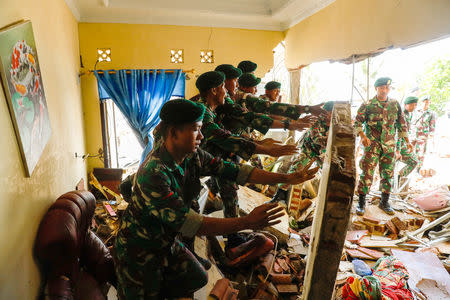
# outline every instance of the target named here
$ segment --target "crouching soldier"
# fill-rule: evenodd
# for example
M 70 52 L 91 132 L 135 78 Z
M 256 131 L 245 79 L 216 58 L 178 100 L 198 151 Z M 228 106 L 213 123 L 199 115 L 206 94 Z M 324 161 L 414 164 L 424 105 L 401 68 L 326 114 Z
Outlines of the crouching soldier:
M 168 101 L 162 108 L 160 114 L 161 121 L 162 142 L 156 144 L 155 149 L 147 156 L 134 177 L 130 202 L 122 218 L 114 246 L 114 252 L 118 282 L 119 299 L 160 299 L 176 297 L 191 297 L 193 292 L 207 283 L 207 274 L 204 268 L 182 242 L 184 238 L 191 239 L 196 235 L 219 235 L 233 233 L 245 229 L 257 229 L 279 223 L 277 219 L 283 215 L 282 208 L 277 208 L 275 204 L 269 204 L 256 207 L 247 217 L 233 218 L 212 218 L 200 215 L 191 208 L 191 203 L 198 198 L 201 187 L 199 177 L 213 175 L 243 184 L 247 182 L 264 184 L 285 183 L 295 184 L 311 179 L 317 170 L 306 168 L 297 173 L 288 175 L 268 172 L 247 166 L 239 166 L 212 156 L 199 148 L 203 136 L 201 130 L 205 106 L 183 99 Z

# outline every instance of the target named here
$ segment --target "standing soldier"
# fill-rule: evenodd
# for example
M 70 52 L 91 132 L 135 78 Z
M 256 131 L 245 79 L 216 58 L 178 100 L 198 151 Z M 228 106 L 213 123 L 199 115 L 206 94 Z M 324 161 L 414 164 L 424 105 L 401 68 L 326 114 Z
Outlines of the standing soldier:
M 397 145 L 397 150 L 396 157 L 402 162 L 406 164 L 400 171 L 398 177 L 399 177 L 397 182 L 401 183 L 400 182 L 400 178 L 408 176 L 416 166 L 418 163 L 417 159 L 413 151 L 409 152 L 408 151 L 405 140 L 402 138 L 398 138 Z M 413 115 L 413 111 L 414 111 L 417 105 L 418 97 L 410 96 L 405 99 L 404 104 L 404 111 L 403 111 L 408 131 L 408 136 L 411 136 L 411 124 Z
M 359 135 L 364 146 L 364 153 L 360 161 L 361 173 L 357 191 L 359 195 L 359 201 L 356 211 L 358 215 L 363 215 L 365 211 L 365 204 L 366 196 L 369 192 L 371 187 L 375 168 L 379 164 L 380 182 L 380 188 L 382 193 L 379 207 L 391 216 L 394 212 L 389 203 L 389 199 L 391 188 L 391 184 L 395 160 L 396 132 L 399 138 L 404 138 L 409 152 L 413 149 L 409 142 L 406 123 L 399 103 L 395 100 L 388 98 L 390 89 L 391 79 L 387 77 L 377 78 L 374 85 L 377 95 L 367 103 L 363 103 L 358 110 L 354 125 L 355 133 Z M 365 130 L 362 129 L 365 124 Z
M 261 99 L 268 100 L 272 102 L 281 102 L 281 97 L 280 93 L 281 83 L 276 81 L 269 81 L 265 86 L 265 94 L 260 96 Z
M 435 129 L 436 115 L 429 109 L 430 103 L 430 96 L 424 96 L 421 100 L 423 104 L 423 109 L 419 111 L 418 117 L 415 123 L 416 129 L 415 146 L 416 154 L 418 158 L 419 163 L 418 168 L 418 172 L 423 165 L 424 157 L 426 153 L 427 147 L 427 142 L 429 138 L 433 139 Z

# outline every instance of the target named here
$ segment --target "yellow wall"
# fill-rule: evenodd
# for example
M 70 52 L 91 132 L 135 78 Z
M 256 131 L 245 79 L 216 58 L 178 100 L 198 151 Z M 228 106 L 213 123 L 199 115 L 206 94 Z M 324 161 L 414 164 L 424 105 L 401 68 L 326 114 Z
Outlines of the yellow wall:
M 195 86 L 195 76 L 207 71 L 213 70 L 218 64 L 229 63 L 236 65 L 242 60 L 249 59 L 258 63 L 257 75 L 262 76 L 273 66 L 273 49 L 283 38 L 283 32 L 221 28 L 214 28 L 183 26 L 152 25 L 112 24 L 90 23 L 79 23 L 80 51 L 85 69 L 92 70 L 97 59 L 97 48 L 111 48 L 112 54 L 112 62 L 99 62 L 96 69 L 153 68 L 181 68 L 186 70 L 195 69 L 195 74 L 189 74 L 191 80 L 186 80 L 186 96 L 189 97 L 197 93 Z M 87 151 L 91 154 L 95 154 L 102 145 L 100 116 L 96 80 L 93 75 L 82 76 L 82 92 L 85 117 Z M 169 62 L 169 49 L 184 49 L 185 64 L 173 64 Z M 214 49 L 215 64 L 200 64 L 200 50 Z M 88 169 L 103 165 L 100 160 L 91 158 L 88 162 Z
M 331 59 L 339 59 L 346 58 L 354 54 L 365 53 L 388 46 L 401 47 L 439 38 L 450 34 L 450 0 L 444 0 L 360 0 L 337 0 L 322 10 L 289 29 L 286 33 L 286 64 L 288 68 L 294 68 L 304 64 Z
M 14 1 L 0 1 L 0 27 L 25 18 L 32 21 L 36 44 L 52 129 L 52 136 L 31 177 L 26 179 L 17 142 L 3 90 L 0 91 L 0 220 L 0 299 L 35 299 L 40 283 L 39 273 L 32 256 L 32 248 L 39 223 L 44 213 L 59 195 L 74 189 L 80 178 L 85 178 L 86 167 L 83 161 L 74 157 L 75 152 L 83 153 L 85 149 L 80 86 L 77 75 L 79 68 L 78 24 L 63 0 L 18 0 Z

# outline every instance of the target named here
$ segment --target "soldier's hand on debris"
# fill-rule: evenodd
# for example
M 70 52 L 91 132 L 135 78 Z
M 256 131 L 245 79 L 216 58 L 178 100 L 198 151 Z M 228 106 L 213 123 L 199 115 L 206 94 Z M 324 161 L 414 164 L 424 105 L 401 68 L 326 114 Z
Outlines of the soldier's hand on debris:
M 319 169 L 319 167 L 317 167 L 310 169 L 312 165 L 316 160 L 317 159 L 313 159 L 304 167 L 303 168 L 299 166 L 299 167 L 296 172 L 288 175 L 289 177 L 287 182 L 285 183 L 296 185 L 294 184 L 299 184 L 306 181 L 311 180 L 315 175 Z
M 413 145 L 412 147 L 411 143 L 407 143 L 407 147 L 408 153 L 411 153 L 413 150 Z
M 277 143 L 281 143 L 280 142 L 271 138 L 266 138 L 260 141 L 257 141 L 258 144 L 265 146 L 270 146 Z
M 313 106 L 310 106 L 310 113 L 315 116 L 317 116 L 326 115 L 327 113 L 328 112 L 321 107 L 325 104 L 323 103 L 318 104 Z
M 361 139 L 362 142 L 365 147 L 369 147 L 371 145 L 371 141 L 368 137 L 364 135 Z
M 302 131 L 300 130 L 306 129 L 311 127 L 313 123 L 317 121 L 317 117 L 312 115 L 310 115 L 299 119 L 295 121 L 291 121 L 290 124 L 290 130 L 297 130 Z
M 285 145 L 281 144 L 273 143 L 274 144 L 261 146 L 263 148 L 261 152 L 258 153 L 263 154 L 265 154 L 270 156 L 277 157 L 288 155 L 292 155 L 298 153 L 298 148 L 294 145 Z
M 284 215 L 284 208 L 280 206 L 276 203 L 268 203 L 259 206 L 253 209 L 247 217 L 245 217 L 248 224 L 248 229 L 261 229 L 265 227 L 270 226 L 277 224 L 281 222 L 281 220 L 276 220 Z

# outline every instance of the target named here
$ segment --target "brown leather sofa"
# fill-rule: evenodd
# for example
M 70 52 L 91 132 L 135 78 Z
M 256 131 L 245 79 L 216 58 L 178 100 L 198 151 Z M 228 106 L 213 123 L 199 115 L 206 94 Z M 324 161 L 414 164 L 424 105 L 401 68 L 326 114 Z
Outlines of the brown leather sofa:
M 59 197 L 44 216 L 39 227 L 35 244 L 35 255 L 41 271 L 42 281 L 42 286 L 39 298 L 52 299 L 106 299 L 106 295 L 109 284 L 115 285 L 116 279 L 113 260 L 109 250 L 103 243 L 90 229 L 96 204 L 94 196 L 89 191 L 71 191 Z

